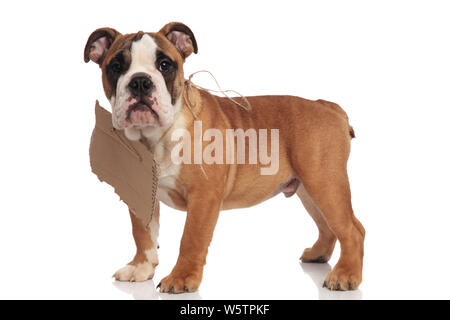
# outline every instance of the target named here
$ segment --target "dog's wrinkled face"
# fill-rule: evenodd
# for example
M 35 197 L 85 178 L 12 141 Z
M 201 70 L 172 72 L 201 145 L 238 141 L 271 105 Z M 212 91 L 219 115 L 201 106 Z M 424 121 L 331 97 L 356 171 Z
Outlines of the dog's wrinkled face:
M 123 35 L 111 28 L 104 28 L 98 29 L 91 34 L 85 47 L 84 58 L 86 62 L 91 60 L 99 64 L 102 70 L 102 76 L 104 91 L 112 106 L 112 112 L 113 126 L 118 129 L 124 129 L 128 139 L 139 139 L 142 131 L 149 132 L 156 128 L 164 128 L 170 126 L 174 120 L 174 116 L 181 108 L 180 98 L 184 82 L 183 65 L 185 58 L 193 52 L 197 53 L 197 45 L 192 31 L 182 23 L 169 23 L 156 33 L 147 33 L 141 32 Z

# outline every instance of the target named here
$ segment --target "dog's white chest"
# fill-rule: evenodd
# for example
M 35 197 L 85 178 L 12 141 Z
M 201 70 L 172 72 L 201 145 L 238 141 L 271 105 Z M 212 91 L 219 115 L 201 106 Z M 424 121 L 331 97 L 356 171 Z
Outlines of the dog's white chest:
M 175 163 L 171 161 L 170 154 L 163 145 L 158 145 L 154 151 L 154 155 L 155 159 L 159 165 L 159 174 L 157 194 L 157 199 L 164 203 L 166 205 L 172 208 L 177 209 L 182 209 L 177 206 L 172 199 L 170 195 L 177 192 L 177 181 L 180 173 L 181 165 Z
M 172 141 L 172 134 L 176 129 L 185 128 L 185 120 L 183 114 L 178 115 L 169 131 L 164 133 L 163 130 L 157 131 L 151 131 L 144 134 L 151 141 L 152 139 L 158 141 L 153 150 L 153 156 L 159 166 L 159 174 L 157 194 L 157 199 L 172 208 L 183 210 L 183 209 L 176 205 L 170 196 L 177 193 L 180 190 L 177 190 L 177 183 L 181 168 L 181 164 L 173 163 L 171 156 L 171 152 L 173 147 L 177 142 Z M 181 102 L 177 102 L 175 107 L 179 109 L 181 108 Z M 162 140 L 157 140 L 162 138 Z
M 173 168 L 170 170 L 172 174 L 167 174 L 163 176 L 163 172 L 161 172 L 158 185 L 157 194 L 157 199 L 164 203 L 166 205 L 172 208 L 177 209 L 181 209 L 176 206 L 171 197 L 170 194 L 176 192 L 176 181 L 178 176 L 179 168 Z

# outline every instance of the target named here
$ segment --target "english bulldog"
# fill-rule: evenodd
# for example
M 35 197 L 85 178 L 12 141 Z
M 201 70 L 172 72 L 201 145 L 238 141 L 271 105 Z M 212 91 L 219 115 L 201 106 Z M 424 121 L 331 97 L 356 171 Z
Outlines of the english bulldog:
M 129 140 L 144 140 L 151 150 L 160 166 L 160 172 L 157 199 L 172 208 L 188 211 L 177 262 L 171 273 L 159 283 L 160 292 L 171 293 L 193 292 L 199 288 L 210 242 L 221 210 L 253 206 L 283 192 L 286 196 L 297 195 L 316 224 L 320 235 L 312 247 L 306 248 L 300 258 L 303 262 L 324 263 L 330 259 L 338 239 L 341 251 L 338 263 L 325 277 L 324 286 L 332 290 L 355 290 L 362 281 L 362 275 L 365 229 L 353 213 L 347 167 L 351 139 L 355 135 L 344 110 L 337 104 L 323 100 L 314 101 L 292 96 L 256 96 L 232 99 L 217 96 L 195 86 L 184 78 L 183 65 L 187 58 L 199 50 L 192 29 L 181 23 L 171 22 L 157 32 L 142 32 L 123 34 L 111 28 L 98 28 L 88 38 L 84 52 L 84 62 L 96 62 L 101 67 L 104 92 L 111 104 L 113 127 L 123 131 Z M 209 146 L 204 144 L 193 148 L 180 148 L 180 136 L 188 139 L 194 146 L 198 139 L 198 121 L 202 133 L 214 129 L 216 141 L 221 133 L 225 138 L 231 129 L 241 129 L 250 142 L 250 130 L 277 129 L 278 140 L 266 139 L 278 162 L 276 168 L 269 174 L 262 174 L 263 162 L 243 163 L 219 160 L 216 153 L 213 161 L 174 161 L 174 148 L 183 154 L 182 159 L 196 157 L 194 148 L 202 154 Z M 148 228 L 130 212 L 133 234 L 137 248 L 135 258 L 113 276 L 120 281 L 144 281 L 152 278 L 158 261 L 157 244 L 159 225 L 159 204 Z M 225 152 L 214 151 L 231 160 L 238 158 L 239 146 L 227 144 Z M 250 154 L 256 147 L 247 143 L 242 150 Z M 200 142 L 213 139 L 202 135 Z M 247 102 L 251 109 L 239 107 Z

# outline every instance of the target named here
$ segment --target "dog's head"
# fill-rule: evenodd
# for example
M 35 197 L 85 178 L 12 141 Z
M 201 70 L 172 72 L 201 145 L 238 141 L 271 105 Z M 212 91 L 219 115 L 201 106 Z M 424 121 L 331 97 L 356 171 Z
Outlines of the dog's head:
M 94 61 L 101 67 L 104 91 L 112 106 L 112 112 L 113 126 L 118 129 L 124 129 L 128 139 L 139 139 L 141 130 L 150 134 L 155 128 L 168 127 L 173 123 L 175 114 L 181 109 L 181 95 L 184 83 L 183 63 L 192 52 L 197 53 L 197 43 L 191 30 L 185 24 L 173 22 L 163 27 L 159 32 L 153 33 L 139 32 L 132 34 L 122 34 L 111 28 L 101 28 L 94 31 L 89 37 L 84 50 L 84 62 Z

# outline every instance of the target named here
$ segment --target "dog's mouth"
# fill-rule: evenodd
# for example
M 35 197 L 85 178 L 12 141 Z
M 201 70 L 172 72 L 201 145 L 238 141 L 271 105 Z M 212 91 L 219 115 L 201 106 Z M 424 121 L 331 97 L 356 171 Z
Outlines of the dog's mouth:
M 154 105 L 154 101 L 152 100 L 147 100 L 149 101 L 143 100 L 139 100 L 131 105 L 128 109 L 126 115 L 126 120 L 130 121 L 131 120 L 131 116 L 133 112 L 144 112 L 142 113 L 150 112 L 153 117 L 157 120 L 159 120 L 159 116 L 156 112 L 152 107 Z

